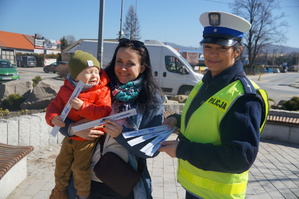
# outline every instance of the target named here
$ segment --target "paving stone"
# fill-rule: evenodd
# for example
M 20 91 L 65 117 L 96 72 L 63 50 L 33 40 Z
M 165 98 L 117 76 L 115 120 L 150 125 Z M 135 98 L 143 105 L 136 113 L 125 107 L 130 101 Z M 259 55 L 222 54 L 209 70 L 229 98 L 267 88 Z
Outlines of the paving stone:
M 299 145 L 286 145 L 282 143 L 270 141 L 261 141 L 260 150 L 257 158 L 249 173 L 249 180 L 246 199 L 281 199 L 279 198 L 295 199 L 299 199 L 299 164 L 297 160 L 299 159 Z M 10 195 L 7 199 L 48 199 L 50 193 L 54 186 L 54 177 L 55 159 L 60 149 L 60 144 L 53 145 L 39 148 L 28 155 L 28 176 Z M 148 167 L 152 180 L 153 192 L 152 194 L 154 199 L 185 199 L 185 191 L 176 179 L 177 162 L 177 158 L 170 158 L 166 153 L 162 153 L 155 157 L 147 160 Z

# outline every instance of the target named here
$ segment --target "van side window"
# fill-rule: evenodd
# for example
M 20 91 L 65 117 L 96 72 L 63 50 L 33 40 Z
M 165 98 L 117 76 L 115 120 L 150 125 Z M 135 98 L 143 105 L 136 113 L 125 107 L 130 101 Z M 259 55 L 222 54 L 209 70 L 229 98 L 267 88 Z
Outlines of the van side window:
M 165 56 L 165 64 L 167 71 L 175 73 L 180 73 L 184 74 L 185 73 L 183 72 L 187 70 L 184 70 L 184 67 L 183 63 L 178 59 L 176 57 L 170 56 Z

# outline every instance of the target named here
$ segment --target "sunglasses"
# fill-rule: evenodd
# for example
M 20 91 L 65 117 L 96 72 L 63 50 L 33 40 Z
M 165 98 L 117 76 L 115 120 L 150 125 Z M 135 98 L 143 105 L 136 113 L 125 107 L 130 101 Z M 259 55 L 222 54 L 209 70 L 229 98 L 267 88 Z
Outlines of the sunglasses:
M 140 41 L 136 40 L 132 40 L 124 38 L 123 38 L 119 40 L 119 44 L 121 45 L 125 44 L 127 46 L 132 46 L 136 48 L 140 48 L 144 46 L 144 43 Z

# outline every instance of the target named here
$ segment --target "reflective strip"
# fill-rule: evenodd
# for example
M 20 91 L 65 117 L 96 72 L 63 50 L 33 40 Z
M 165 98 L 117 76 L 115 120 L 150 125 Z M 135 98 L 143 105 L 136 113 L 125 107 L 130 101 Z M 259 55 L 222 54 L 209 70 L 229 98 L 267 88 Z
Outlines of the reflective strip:
M 244 183 L 231 184 L 227 184 L 208 179 L 201 177 L 195 175 L 189 172 L 180 166 L 179 169 L 180 175 L 184 178 L 190 183 L 191 183 L 195 186 L 200 187 L 213 192 L 222 194 L 229 195 L 242 194 L 246 192 L 247 182 L 248 181 L 242 182 Z

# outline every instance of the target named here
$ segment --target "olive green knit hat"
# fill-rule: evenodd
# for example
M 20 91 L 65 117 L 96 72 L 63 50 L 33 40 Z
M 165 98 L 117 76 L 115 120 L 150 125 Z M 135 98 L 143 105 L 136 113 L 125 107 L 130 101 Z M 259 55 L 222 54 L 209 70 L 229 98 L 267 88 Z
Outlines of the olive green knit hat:
M 75 80 L 78 74 L 83 70 L 88 67 L 92 67 L 94 66 L 99 68 L 100 70 L 100 64 L 98 60 L 91 54 L 83 51 L 81 50 L 76 50 L 72 58 L 70 60 L 68 65 L 69 69 L 70 76 L 71 76 L 73 80 Z

